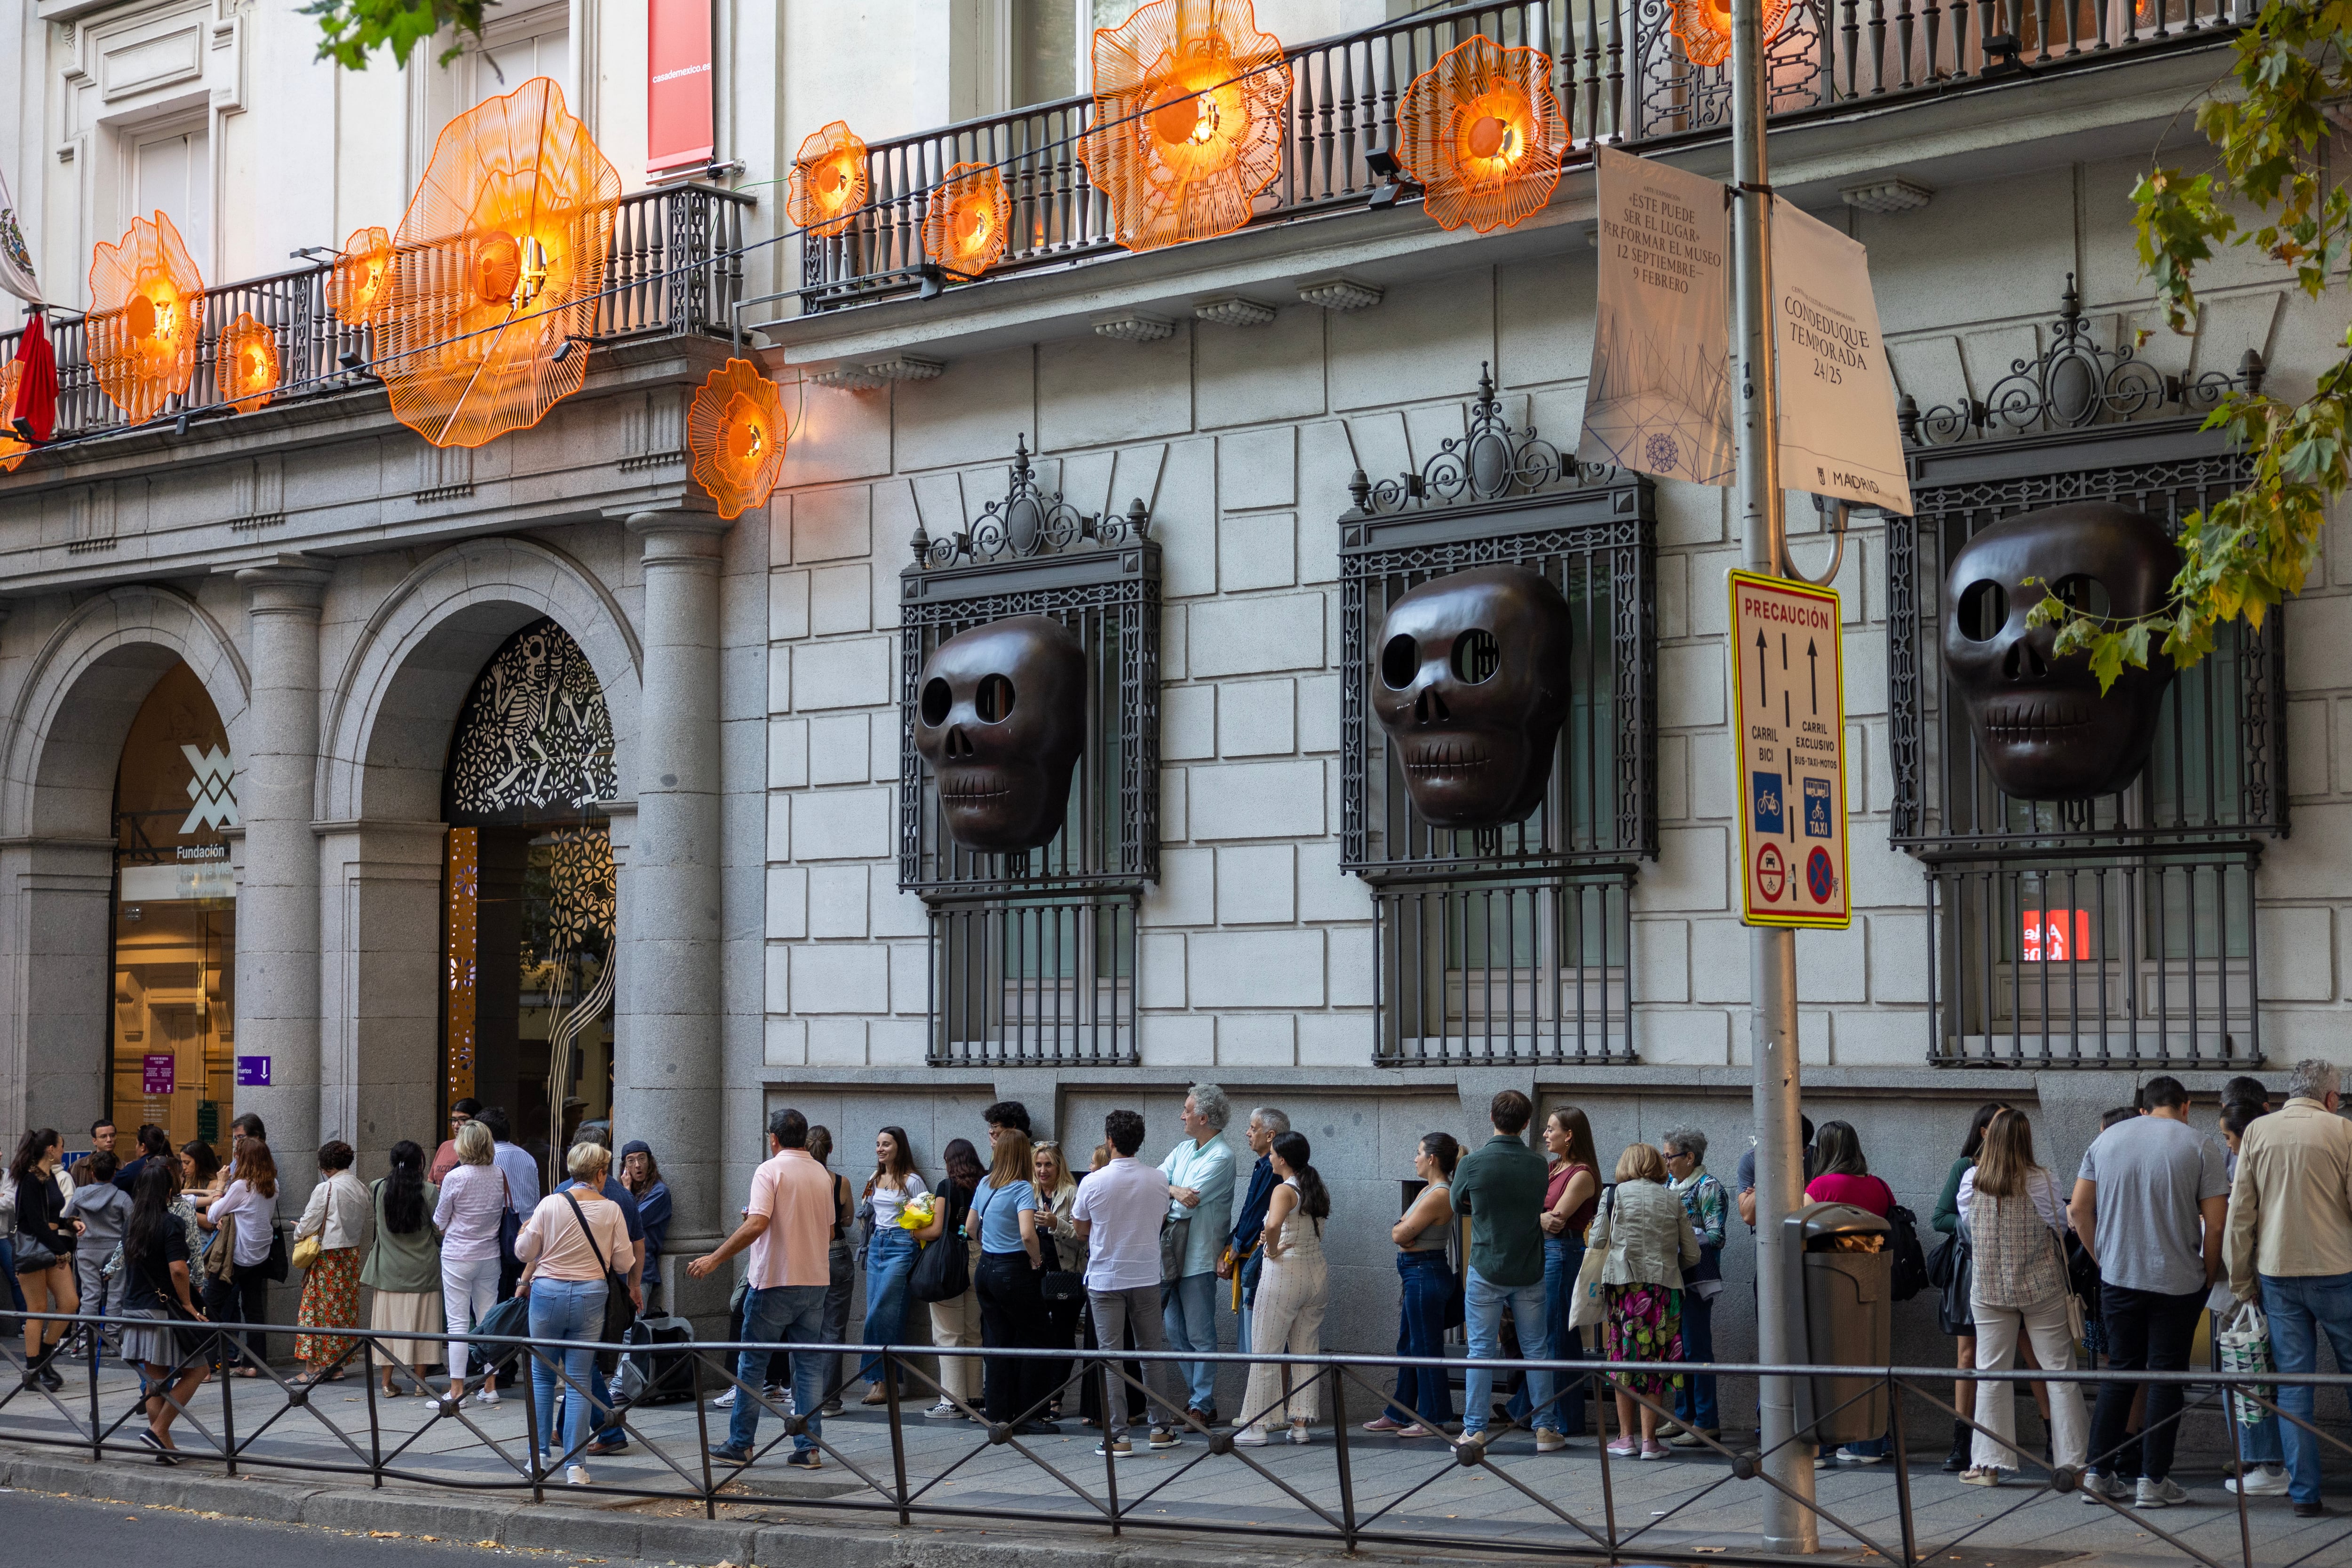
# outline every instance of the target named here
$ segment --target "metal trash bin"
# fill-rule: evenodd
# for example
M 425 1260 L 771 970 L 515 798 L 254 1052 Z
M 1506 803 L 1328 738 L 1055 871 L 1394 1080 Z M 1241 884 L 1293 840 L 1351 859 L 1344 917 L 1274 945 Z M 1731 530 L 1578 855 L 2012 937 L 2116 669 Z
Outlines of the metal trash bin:
M 1818 1367 L 1847 1366 L 1882 1371 L 1891 1364 L 1891 1255 L 1888 1222 L 1864 1209 L 1843 1203 L 1811 1203 L 1790 1213 L 1784 1223 L 1786 1306 L 1809 1364 Z M 1823 1447 L 1874 1440 L 1890 1430 L 1890 1401 L 1884 1375 L 1820 1375 L 1794 1379 L 1796 1433 Z M 1874 1239 L 1876 1249 L 1863 1249 Z

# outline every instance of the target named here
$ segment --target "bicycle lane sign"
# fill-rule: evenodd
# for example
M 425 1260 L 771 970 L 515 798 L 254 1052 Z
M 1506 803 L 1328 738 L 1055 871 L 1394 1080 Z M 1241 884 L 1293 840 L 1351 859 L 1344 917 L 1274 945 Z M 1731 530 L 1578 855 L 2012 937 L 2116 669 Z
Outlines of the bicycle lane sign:
M 1742 571 L 1729 572 L 1732 682 L 1744 923 L 1758 925 L 1845 928 L 1851 924 L 1848 871 L 1841 605 L 1835 591 Z

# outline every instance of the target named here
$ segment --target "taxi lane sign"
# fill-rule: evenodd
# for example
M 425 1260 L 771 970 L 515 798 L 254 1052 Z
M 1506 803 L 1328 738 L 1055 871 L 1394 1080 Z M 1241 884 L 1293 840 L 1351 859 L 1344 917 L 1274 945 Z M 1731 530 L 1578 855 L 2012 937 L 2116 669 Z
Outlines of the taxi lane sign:
M 1732 679 L 1736 758 L 1746 809 L 1739 813 L 1743 922 L 1756 925 L 1847 927 L 1850 923 L 1840 600 L 1834 591 L 1742 571 L 1729 573 Z

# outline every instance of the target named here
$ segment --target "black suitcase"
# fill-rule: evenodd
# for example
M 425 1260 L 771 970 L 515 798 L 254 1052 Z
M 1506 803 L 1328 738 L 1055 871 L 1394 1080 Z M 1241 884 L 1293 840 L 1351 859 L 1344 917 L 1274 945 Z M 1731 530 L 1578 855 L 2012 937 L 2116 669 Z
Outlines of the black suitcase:
M 624 1357 L 620 1374 L 620 1396 L 629 1406 L 654 1406 L 693 1400 L 695 1392 L 691 1349 L 663 1349 L 669 1346 L 691 1346 L 692 1333 L 689 1321 L 681 1317 L 642 1317 L 624 1335 L 624 1343 L 633 1347 Z

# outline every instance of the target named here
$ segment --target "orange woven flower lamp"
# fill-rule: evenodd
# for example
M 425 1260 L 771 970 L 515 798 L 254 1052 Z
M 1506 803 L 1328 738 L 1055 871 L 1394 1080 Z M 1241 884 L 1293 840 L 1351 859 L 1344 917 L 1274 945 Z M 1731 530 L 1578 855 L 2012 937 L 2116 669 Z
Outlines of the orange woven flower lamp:
M 365 226 L 352 232 L 326 280 L 327 304 L 335 316 L 347 326 L 361 326 L 372 321 L 385 295 L 393 261 L 393 246 L 390 234 L 381 226 Z
M 1732 22 L 1729 0 L 1670 0 L 1669 29 L 1682 44 L 1685 56 L 1695 67 L 1710 68 L 1723 64 L 1731 54 Z M 1776 36 L 1786 16 L 1789 0 L 1764 0 L 1761 36 L 1768 42 Z
M 215 363 L 219 399 L 241 413 L 252 413 L 268 404 L 280 380 L 280 357 L 274 335 L 248 312 L 241 313 L 221 336 Z
M 1225 234 L 1248 223 L 1256 195 L 1278 175 L 1292 80 L 1279 38 L 1257 30 L 1250 0 L 1151 0 L 1116 28 L 1098 29 L 1093 41 L 1094 121 L 1079 151 L 1090 182 L 1111 204 L 1114 231 L 1120 244 L 1138 251 Z
M 613 242 L 620 179 L 550 78 L 536 77 L 509 94 L 478 104 L 447 126 L 394 239 L 388 285 L 378 309 L 376 359 L 394 415 L 437 446 L 475 446 L 536 423 L 585 381 L 587 336 L 593 331 Z
M 1468 225 L 1480 234 L 1518 223 L 1546 204 L 1560 177 L 1559 151 L 1568 141 L 1568 127 L 1550 83 L 1550 60 L 1542 51 L 1526 47 L 1504 48 L 1479 34 L 1449 51 L 1411 84 L 1399 108 L 1399 158 L 1424 191 L 1424 208 L 1433 220 L 1447 231 Z
M 170 219 L 159 210 L 152 219 L 135 217 L 120 243 L 96 246 L 89 278 L 92 310 L 87 323 L 89 351 L 100 387 L 134 424 L 154 417 L 170 397 L 187 389 L 196 364 L 205 311 L 203 279 Z
M 790 221 L 814 235 L 830 238 L 847 230 L 866 203 L 869 186 L 866 145 L 838 120 L 807 137 L 801 146 L 792 172 L 786 209 Z
M 730 518 L 764 505 L 780 481 L 788 433 L 778 385 L 761 375 L 751 361 L 732 359 L 709 375 L 688 408 L 687 441 L 693 479 L 716 501 L 720 517 Z
M 23 367 L 18 361 L 9 361 L 0 363 L 0 473 L 10 472 L 23 462 L 32 446 L 16 436 L 5 421 L 14 407 L 16 392 Z
M 951 166 L 930 195 L 920 233 L 925 254 L 949 275 L 964 279 L 975 278 L 1002 258 L 1007 245 L 1012 205 L 1003 178 L 992 165 L 978 162 L 961 162 Z

